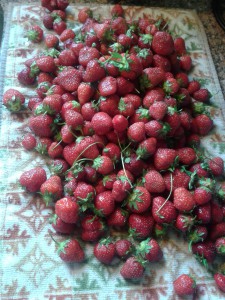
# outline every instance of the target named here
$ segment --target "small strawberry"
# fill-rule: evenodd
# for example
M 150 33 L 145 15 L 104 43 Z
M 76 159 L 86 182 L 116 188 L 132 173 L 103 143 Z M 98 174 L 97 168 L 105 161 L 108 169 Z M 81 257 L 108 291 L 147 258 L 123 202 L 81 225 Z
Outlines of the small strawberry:
M 80 129 L 83 125 L 84 121 L 83 116 L 79 113 L 71 109 L 67 109 L 65 113 L 65 121 L 67 125 L 68 126 L 73 129 L 76 130 Z
M 59 38 L 61 42 L 65 42 L 66 40 L 73 39 L 75 38 L 75 34 L 73 30 L 71 29 L 66 29 L 61 33 Z
M 188 86 L 187 89 L 190 95 L 192 95 L 200 89 L 200 87 L 201 87 L 199 82 L 195 80 L 191 81 L 190 81 Z
M 124 13 L 124 11 L 123 7 L 119 4 L 115 4 L 111 9 L 111 12 L 110 10 L 112 17 L 113 18 L 118 17 L 120 17 L 118 16 L 123 17 Z
M 83 7 L 85 8 L 80 9 L 78 13 L 78 20 L 80 23 L 84 23 L 86 22 L 88 18 L 92 18 L 93 14 L 92 10 L 88 7 Z
M 145 138 L 145 126 L 144 122 L 137 122 L 133 124 L 128 128 L 127 134 L 129 139 L 135 142 L 142 142 Z
M 115 256 L 116 252 L 115 247 L 115 245 L 110 238 L 106 238 L 101 240 L 95 245 L 94 250 L 93 252 L 95 257 L 102 263 L 106 264 L 110 264 Z
M 144 177 L 144 185 L 147 190 L 151 193 L 163 193 L 165 190 L 165 184 L 164 180 L 162 176 L 158 171 L 154 170 L 151 170 L 147 172 Z
M 102 152 L 102 155 L 105 156 L 109 157 L 112 161 L 113 163 L 117 163 L 120 160 L 121 156 L 121 151 L 119 147 L 120 146 L 118 146 L 114 143 L 108 143 L 104 148 Z
M 55 19 L 53 23 L 53 30 L 59 35 L 63 34 L 62 33 L 67 27 L 66 23 L 59 17 Z
M 34 25 L 27 33 L 27 38 L 31 41 L 35 43 L 40 43 L 42 41 L 43 37 L 43 31 L 38 25 Z
M 173 95 L 177 93 L 180 87 L 176 79 L 174 78 L 169 78 L 165 81 L 164 81 L 163 85 L 163 89 L 167 95 Z
M 141 242 L 137 247 L 136 252 L 137 256 L 140 256 L 150 262 L 156 262 L 162 259 L 163 255 L 161 248 L 156 240 L 152 238 L 147 238 L 147 239 Z
M 136 213 L 142 213 L 148 210 L 150 206 L 151 202 L 151 196 L 147 189 L 143 187 L 139 186 L 136 186 L 133 190 L 132 192 L 127 199 L 127 207 L 131 212 Z
M 212 128 L 213 126 L 213 120 L 208 116 L 204 114 L 201 114 L 197 116 L 192 120 L 194 121 L 197 128 L 197 133 L 204 136 L 207 135 Z
M 209 224 L 211 221 L 211 207 L 210 203 L 205 203 L 207 204 L 197 206 L 195 209 L 196 220 L 197 220 L 203 224 Z
M 149 114 L 152 119 L 157 120 L 159 121 L 163 119 L 167 112 L 168 107 L 166 103 L 163 101 L 159 101 L 161 102 L 154 102 L 149 108 Z
M 222 158 L 220 157 L 215 157 L 211 159 L 208 162 L 209 169 L 211 173 L 215 176 L 220 176 L 224 174 L 224 162 Z
M 75 228 L 74 224 L 70 223 L 66 223 L 59 218 L 56 214 L 53 214 L 49 219 L 49 223 L 51 224 L 55 231 L 56 231 L 63 234 L 72 234 L 74 232 Z
M 209 241 L 205 241 L 203 242 L 199 242 L 192 245 L 192 253 L 196 255 L 197 259 L 198 257 L 201 263 L 202 262 L 204 264 L 211 263 L 214 261 L 216 253 L 215 250 L 215 246 L 213 242 Z
M 67 91 L 69 92 L 73 92 L 76 91 L 81 81 L 81 76 L 80 72 L 76 69 L 72 68 L 68 69 L 64 69 L 62 72 L 61 71 L 57 77 L 57 83 L 61 86 Z
M 24 101 L 25 103 L 25 98 L 23 94 L 17 90 L 13 89 L 9 89 L 4 93 L 3 98 L 3 104 L 8 110 L 12 112 L 16 112 L 20 111 L 23 107 Z
M 186 54 L 187 55 L 184 55 L 180 56 L 180 66 L 182 70 L 186 72 L 190 71 L 190 70 L 192 66 L 192 61 L 191 56 Z
M 177 216 L 177 212 L 175 207 L 173 203 L 160 196 L 158 197 L 153 198 L 152 211 L 152 215 L 155 221 L 160 224 L 167 223 L 169 224 L 174 222 L 175 221 Z
M 132 251 L 132 247 L 133 247 L 131 242 L 129 240 L 125 239 L 121 239 L 117 241 L 116 241 L 115 245 L 116 255 L 123 259 L 128 257 Z
M 63 189 L 62 184 L 62 182 L 59 176 L 55 175 L 54 175 L 50 177 L 41 185 L 40 190 L 43 199 L 47 206 L 48 205 L 55 200 L 60 199 L 62 196 Z
M 157 140 L 153 137 L 146 139 L 140 143 L 136 151 L 136 154 L 138 155 L 138 159 L 139 158 L 145 159 L 153 155 L 156 151 Z
M 78 219 L 79 207 L 77 203 L 73 200 L 73 198 L 67 196 L 67 197 L 62 198 L 56 202 L 55 207 L 55 212 L 59 218 L 61 218 L 64 222 L 69 223 L 76 223 Z
M 120 271 L 121 276 L 125 279 L 129 280 L 136 279 L 136 280 L 142 278 L 145 270 L 142 264 L 133 256 L 129 258 L 128 258 L 123 265 Z
M 217 286 L 222 292 L 225 292 L 225 275 L 220 273 L 216 273 L 215 275 L 214 273 L 214 279 Z
M 95 190 L 93 186 L 85 182 L 79 181 L 75 190 L 73 194 L 75 198 L 81 209 L 81 211 L 85 211 L 93 206 L 93 202 L 95 195 Z
M 113 127 L 112 120 L 112 119 L 107 113 L 101 112 L 97 112 L 93 117 L 91 121 L 92 125 L 93 128 L 96 134 L 100 135 L 104 135 L 111 131 Z
M 196 163 L 197 158 L 196 153 L 193 148 L 187 147 L 183 147 L 185 148 L 181 148 L 177 150 L 177 155 L 179 159 L 179 162 L 185 165 L 190 165 L 194 163 L 195 161 Z
M 186 296 L 195 294 L 196 290 L 196 283 L 194 279 L 189 275 L 185 274 L 183 274 L 179 276 L 173 283 L 174 290 L 177 295 L 182 296 Z
M 55 242 L 57 246 L 57 251 L 61 259 L 66 262 L 70 263 L 74 262 L 79 263 L 83 261 L 84 261 L 85 255 L 83 250 L 80 244 L 77 239 L 68 239 L 62 242 L 59 242 L 61 243 L 55 241 Z
M 199 89 L 193 93 L 192 97 L 197 101 L 202 102 L 204 103 L 208 101 L 210 97 L 210 93 L 209 93 L 208 89 L 201 88 Z
M 37 192 L 39 191 L 41 186 L 46 180 L 47 179 L 45 170 L 39 166 L 28 171 L 25 171 L 20 177 L 19 181 L 22 186 L 26 188 L 27 191 L 32 192 Z
M 222 237 L 221 237 L 217 239 L 216 240 L 215 242 L 216 252 L 221 255 L 225 255 L 225 236 L 224 236 Z
M 114 199 L 111 191 L 105 191 L 100 193 L 96 196 L 96 197 L 94 201 L 95 208 L 100 215 L 107 216 L 113 213 L 115 205 Z
M 193 226 L 195 222 L 195 218 L 190 215 L 186 215 L 182 213 L 179 213 L 176 219 L 175 226 L 176 228 L 182 232 L 186 232 L 190 231 L 190 230 Z
M 175 162 L 176 156 L 177 158 L 177 153 L 174 149 L 164 148 L 158 148 L 154 156 L 154 165 L 156 169 L 160 171 L 162 170 L 166 170 L 170 168 Z
M 128 215 L 127 211 L 120 208 L 116 208 L 113 212 L 113 213 L 108 216 L 107 219 L 107 224 L 108 226 L 121 227 L 125 226 L 127 221 Z
M 39 115 L 30 117 L 29 122 L 29 127 L 35 134 L 36 135 L 40 137 L 51 137 L 53 134 L 52 126 L 53 124 L 53 119 L 51 116 L 43 114 Z
M 182 37 L 178 37 L 174 39 L 174 49 L 177 54 L 178 55 L 180 56 L 186 53 L 186 50 L 185 41 Z
M 95 158 L 93 162 L 93 168 L 96 169 L 97 172 L 103 175 L 105 175 L 110 174 L 113 170 L 114 168 L 112 160 L 107 156 L 100 156 L 96 158 Z
M 153 217 L 149 214 L 145 213 L 146 214 L 139 214 L 133 213 L 129 216 L 128 223 L 129 227 L 129 231 L 130 235 L 134 237 L 134 238 L 141 239 L 147 238 L 152 232 L 153 231 L 154 221 Z
M 140 86 L 142 90 L 149 89 L 147 88 L 152 88 L 157 86 L 164 81 L 165 73 L 165 71 L 158 67 L 150 67 L 144 69 L 142 74 L 140 78 Z
M 115 131 L 120 132 L 121 132 L 125 131 L 128 127 L 128 122 L 127 118 L 126 118 L 122 115 L 115 115 L 112 120 L 113 127 Z
M 145 108 L 149 108 L 154 102 L 159 102 L 164 100 L 165 94 L 164 90 L 161 88 L 154 88 L 149 90 L 148 90 L 145 95 L 143 99 L 143 105 Z
M 208 203 L 212 198 L 212 193 L 210 189 L 206 187 L 202 186 L 199 187 L 197 187 L 194 191 L 194 195 L 193 193 L 194 200 L 197 205 L 202 205 Z
M 22 84 L 25 85 L 33 85 L 35 83 L 36 77 L 36 73 L 33 73 L 29 67 L 27 67 L 23 69 L 17 74 L 18 81 Z
M 33 150 L 36 146 L 37 142 L 35 136 L 30 133 L 29 133 L 25 135 L 22 140 L 22 146 L 27 150 Z
M 49 48 L 57 48 L 59 44 L 59 40 L 57 36 L 53 34 L 46 34 L 44 39 L 46 47 Z

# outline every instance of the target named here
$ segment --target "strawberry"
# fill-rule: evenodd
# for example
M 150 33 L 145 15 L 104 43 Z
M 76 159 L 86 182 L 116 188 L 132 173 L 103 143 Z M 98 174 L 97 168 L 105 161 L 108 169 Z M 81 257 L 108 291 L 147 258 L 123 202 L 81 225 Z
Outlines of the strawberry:
M 63 87 L 66 91 L 71 92 L 72 92 L 76 91 L 81 81 L 81 75 L 79 71 L 73 68 L 69 68 L 71 69 L 65 69 L 61 72 L 59 74 L 57 77 L 57 81 L 59 85 Z
M 90 60 L 87 64 L 85 72 L 83 76 L 83 80 L 86 82 L 93 82 L 98 81 L 104 78 L 106 73 L 105 74 L 105 69 L 103 68 L 98 60 L 92 59 L 94 60 Z M 113 82 L 115 81 L 113 80 L 112 80 Z
M 225 292 L 225 275 L 220 273 L 216 273 L 215 275 L 214 273 L 214 279 L 217 286 L 222 292 Z
M 107 216 L 111 214 L 114 210 L 115 202 L 114 204 L 114 199 L 111 191 L 105 191 L 100 193 L 96 196 L 96 197 L 94 201 L 95 208 L 100 215 Z
M 138 155 L 138 159 L 139 158 L 145 159 L 153 155 L 156 151 L 157 140 L 153 137 L 145 139 L 143 142 L 142 141 L 139 145 L 136 151 L 136 154 Z
M 115 115 L 112 120 L 113 127 L 115 131 L 120 132 L 122 132 L 126 130 L 128 126 L 128 122 L 127 118 L 126 118 L 122 115 Z
M 80 129 L 83 125 L 84 121 L 83 116 L 79 113 L 73 110 L 69 109 L 65 111 L 65 121 L 68 126 L 75 130 L 76 130 Z
M 171 174 L 170 172 L 166 172 L 163 177 L 165 184 L 167 190 L 170 191 L 171 189 L 173 190 L 177 188 L 182 187 L 187 189 L 189 188 L 189 184 L 191 180 L 191 177 L 183 171 L 178 168 L 177 168 L 173 171 L 172 176 L 172 187 L 171 184 Z
M 78 98 L 79 103 L 82 105 L 90 101 L 92 97 L 93 96 L 95 91 L 94 89 L 89 83 L 81 82 L 80 85 L 79 85 L 77 90 Z
M 195 80 L 191 81 L 190 81 L 188 86 L 187 89 L 190 95 L 192 95 L 200 89 L 200 87 L 201 87 L 199 82 Z
M 50 112 L 50 114 L 55 114 L 60 113 L 62 106 L 63 103 L 62 100 L 61 96 L 58 94 L 54 94 L 52 95 L 46 96 L 43 100 L 42 104 L 43 112 L 44 113 L 45 113 L 45 109 L 47 109 L 47 113 Z
M 174 191 L 173 203 L 174 203 L 175 208 L 182 212 L 190 212 L 195 207 L 195 203 L 194 198 L 190 192 L 186 189 L 182 187 L 178 188 L 177 187 Z
M 135 142 L 142 142 L 145 138 L 145 126 L 144 122 L 137 122 L 133 124 L 128 128 L 127 134 L 129 139 Z
M 87 165 L 84 167 L 85 175 L 85 181 L 89 183 L 96 183 L 97 179 L 98 179 L 98 175 L 96 171 L 93 167 Z
M 197 133 L 204 136 L 207 135 L 212 128 L 213 126 L 213 120 L 211 118 L 204 114 L 201 114 L 197 116 L 192 120 L 194 121 L 197 128 Z
M 195 151 L 194 152 L 193 148 L 187 147 L 183 147 L 185 148 L 181 148 L 177 150 L 177 155 L 179 159 L 179 162 L 185 165 L 190 165 L 194 163 L 195 161 L 196 163 L 197 157 Z
M 29 67 L 27 67 L 23 69 L 17 74 L 18 81 L 22 84 L 25 85 L 33 85 L 35 83 L 36 77 L 36 73 L 33 73 Z
M 198 177 L 206 177 L 210 176 L 208 174 L 208 172 L 201 163 L 197 163 L 193 164 L 190 168 L 190 170 L 193 174 L 194 171 L 196 173 Z
M 121 157 L 121 152 L 119 146 L 115 145 L 117 144 L 112 143 L 108 143 L 104 148 L 102 152 L 102 155 L 105 156 L 109 157 L 111 159 L 113 163 L 115 163 L 119 161 Z
M 84 228 L 81 232 L 81 239 L 86 242 L 95 242 L 97 241 L 103 236 L 104 232 L 103 230 L 92 230 L 94 231 L 90 230 L 91 231 L 87 230 L 84 230 Z
M 176 79 L 174 78 L 169 78 L 165 81 L 164 81 L 163 85 L 163 89 L 167 95 L 173 95 L 177 93 L 180 87 Z
M 62 33 L 67 27 L 66 23 L 59 17 L 55 19 L 53 23 L 53 30 L 59 35 L 63 34 Z
M 193 93 L 192 97 L 197 101 L 202 102 L 204 103 L 208 101 L 210 97 L 210 93 L 209 93 L 208 89 L 201 88 L 199 89 Z
M 169 59 L 161 55 L 155 54 L 154 53 L 153 58 L 152 64 L 154 67 L 158 67 L 160 68 L 166 72 L 170 72 L 171 70 L 171 63 Z
M 87 214 L 82 220 L 81 225 L 82 229 L 89 231 L 102 230 L 103 230 L 104 225 L 102 220 L 97 216 L 92 214 Z
M 153 38 L 151 46 L 152 50 L 157 54 L 165 56 L 172 54 L 174 50 L 174 43 L 172 37 L 169 33 L 162 31 L 157 31 L 153 37 Z
M 97 172 L 103 175 L 105 175 L 110 174 L 113 170 L 114 168 L 112 160 L 107 156 L 100 156 L 96 158 L 95 158 L 93 162 L 93 168 L 96 169 Z
M 101 80 L 98 85 L 99 93 L 104 97 L 109 96 L 116 93 L 117 89 L 117 82 L 115 78 L 111 76 L 107 76 Z
M 186 53 L 186 50 L 185 41 L 182 37 L 178 37 L 174 39 L 174 49 L 177 55 L 181 56 L 182 55 Z
M 106 238 L 101 240 L 95 245 L 94 250 L 93 252 L 95 257 L 102 263 L 106 264 L 110 264 L 115 256 L 116 252 L 115 249 L 115 245 L 110 238 Z
M 43 199 L 47 206 L 48 205 L 55 200 L 60 199 L 62 196 L 63 189 L 62 184 L 62 182 L 59 176 L 54 175 L 50 177 L 41 185 L 40 190 Z
M 211 159 L 208 162 L 209 169 L 211 173 L 215 176 L 220 176 L 224 174 L 224 162 L 222 158 L 220 157 L 215 157 Z
M 37 192 L 39 191 L 41 186 L 46 180 L 47 179 L 45 170 L 39 166 L 28 171 L 25 171 L 20 177 L 19 181 L 22 186 L 26 188 L 27 191 L 32 192 Z
M 52 174 L 57 175 L 61 177 L 63 177 L 68 169 L 69 167 L 69 166 L 65 160 L 60 158 L 56 158 L 58 159 L 53 159 L 50 165 L 49 166 L 50 171 Z
M 95 190 L 93 186 L 84 182 L 80 181 L 79 181 L 75 190 L 73 194 L 75 198 L 77 203 L 79 204 L 81 211 L 86 211 L 89 207 L 91 208 L 93 204 L 92 203 L 95 196 Z
M 150 262 L 156 262 L 162 259 L 163 253 L 161 249 L 161 248 L 156 240 L 151 238 L 147 238 L 147 239 L 141 242 L 140 245 L 137 246 L 136 252 L 138 256 L 140 256 Z
M 167 223 L 169 224 L 174 222 L 175 221 L 177 216 L 177 212 L 175 207 L 173 203 L 160 196 L 158 197 L 153 198 L 152 211 L 152 215 L 155 221 L 160 224 Z
M 165 93 L 163 89 L 159 88 L 153 88 L 146 92 L 146 93 L 143 99 L 143 106 L 146 108 L 148 108 L 155 102 L 163 101 L 165 96 Z
M 189 230 L 193 227 L 195 220 L 195 218 L 189 215 L 186 215 L 182 213 L 179 213 L 177 216 L 175 224 L 175 227 L 182 232 L 186 232 L 191 231 Z
M 56 231 L 63 234 L 72 234 L 74 232 L 75 228 L 74 224 L 71 224 L 63 222 L 56 214 L 53 214 L 49 219 L 49 223 L 51 224 L 55 231 Z
M 167 112 L 167 108 L 168 108 L 167 104 L 163 101 L 159 101 L 161 102 L 154 102 L 149 108 L 149 113 L 150 117 L 154 119 L 154 120 L 158 120 L 159 121 L 163 119 Z
M 122 98 L 125 103 L 126 104 L 131 103 L 134 107 L 134 109 L 136 109 L 140 108 L 141 104 L 141 100 L 142 101 L 140 96 L 137 96 L 139 95 L 128 93 L 130 94 L 127 94 Z
M 50 14 L 45 14 L 43 17 L 42 21 L 44 26 L 45 26 L 46 29 L 53 29 L 53 27 L 54 17 Z
M 146 214 L 141 214 L 133 213 L 129 216 L 128 223 L 129 227 L 129 231 L 130 235 L 134 237 L 134 238 L 141 239 L 148 237 L 152 232 L 153 231 L 154 221 L 153 217 L 149 214 L 145 213 Z
M 193 193 L 194 200 L 197 205 L 202 205 L 208 203 L 212 198 L 212 193 L 209 188 L 203 186 L 199 186 L 201 187 L 197 187 L 194 191 L 194 195 Z
M 180 65 L 181 69 L 185 71 L 186 72 L 190 71 L 190 70 L 192 66 L 192 61 L 191 56 L 186 54 L 187 55 L 184 55 L 180 56 Z
M 160 171 L 161 170 L 165 170 L 170 168 L 174 163 L 177 156 L 177 152 L 175 150 L 167 148 L 158 148 L 154 156 L 154 165 L 156 169 Z
M 27 32 L 27 36 L 28 40 L 33 42 L 36 43 L 40 43 L 42 41 L 43 37 L 43 30 L 37 25 L 33 25 L 29 31 Z
M 133 124 L 137 122 L 144 122 L 145 124 L 149 121 L 150 117 L 150 115 L 148 109 L 144 108 L 142 108 L 141 106 L 137 109 L 136 110 L 132 116 L 132 118 L 130 120 L 130 124 Z
M 30 133 L 29 133 L 25 135 L 22 140 L 22 146 L 27 150 L 33 150 L 36 146 L 37 142 L 35 136 Z
M 81 9 L 80 9 L 78 13 L 78 20 L 80 23 L 84 23 L 86 22 L 88 18 L 92 18 L 93 13 L 91 9 L 89 7 L 85 7 Z
M 123 7 L 119 4 L 115 4 L 111 9 L 111 11 L 110 11 L 113 18 L 121 16 L 119 17 L 123 17 L 124 13 L 124 11 Z
M 29 126 L 30 128 L 35 134 L 36 135 L 40 137 L 51 137 L 53 134 L 52 128 L 53 123 L 53 119 L 51 116 L 42 114 L 41 115 L 35 116 L 30 117 L 29 122 Z
M 59 44 L 59 40 L 57 36 L 53 34 L 46 34 L 44 39 L 46 47 L 49 48 L 57 48 Z
M 216 252 L 221 255 L 225 255 L 225 237 L 223 237 L 225 236 L 221 237 L 217 239 L 216 240 L 215 242 Z
M 197 218 L 196 219 L 203 224 L 209 224 L 211 221 L 211 207 L 210 203 L 205 203 L 207 204 L 200 205 L 195 208 L 195 214 Z
M 55 212 L 59 218 L 61 218 L 64 222 L 69 223 L 76 223 L 78 219 L 79 208 L 78 204 L 74 201 L 74 199 L 68 196 L 67 196 L 56 201 L 55 206 Z
M 117 241 L 116 241 L 115 245 L 116 255 L 123 259 L 128 257 L 129 255 L 132 251 L 132 244 L 129 240 L 125 239 L 121 239 Z
M 175 75 L 175 79 L 176 79 L 181 88 L 187 88 L 189 84 L 189 79 L 187 74 L 183 72 L 180 72 Z
M 127 200 L 127 207 L 131 212 L 136 213 L 142 213 L 148 210 L 150 206 L 151 202 L 151 196 L 147 189 L 143 187 L 139 186 L 136 186 L 133 190 L 131 194 L 129 196 Z
M 199 242 L 192 245 L 192 253 L 196 255 L 200 260 L 202 262 L 211 263 L 214 261 L 216 252 L 215 251 L 215 246 L 213 242 L 209 241 L 205 241 L 203 242 Z
M 61 42 L 65 42 L 66 40 L 73 39 L 75 38 L 75 34 L 73 30 L 71 29 L 66 29 L 61 33 L 59 38 Z
M 173 285 L 175 293 L 179 296 L 186 296 L 195 294 L 196 290 L 196 283 L 194 279 L 189 275 L 185 274 L 181 274 L 173 283 Z
M 210 228 L 209 236 L 210 240 L 214 241 L 218 238 L 223 237 L 221 236 L 225 236 L 225 223 L 223 220 L 222 222 L 215 224 L 213 224 Z
M 121 227 L 125 226 L 127 221 L 128 215 L 127 211 L 124 210 L 120 208 L 116 208 L 113 212 L 113 213 L 108 216 L 107 219 L 107 224 L 108 226 Z
M 85 46 L 79 52 L 79 59 L 78 57 L 79 64 L 83 66 L 83 67 L 87 67 L 88 62 L 90 62 L 92 60 L 96 60 L 100 58 L 100 54 L 98 50 L 96 48 Z
M 144 69 L 140 78 L 140 86 L 142 90 L 155 87 L 164 81 L 165 71 L 158 67 L 150 67 Z
M 208 231 L 206 226 L 197 225 L 189 231 L 187 236 L 189 241 L 189 247 L 193 244 L 191 243 L 196 243 L 205 241 L 208 235 Z
M 64 49 L 66 50 L 61 51 L 58 57 L 59 64 L 63 66 L 72 66 L 76 65 L 78 61 L 77 57 L 72 50 L 68 49 Z
M 58 9 L 64 11 L 67 7 L 69 5 L 69 1 L 67 0 L 56 0 Z
M 163 123 L 155 120 L 151 120 L 145 124 L 145 131 L 147 136 L 154 137 L 156 138 L 162 136 L 166 135 L 170 129 L 169 125 Z
M 49 56 L 44 56 L 46 55 L 42 56 L 37 59 L 36 60 L 37 67 L 38 67 L 40 71 L 48 73 L 50 73 L 54 72 L 56 67 L 55 64 L 53 57 Z
M 144 270 L 145 270 L 142 264 L 133 256 L 129 258 L 128 258 L 123 265 L 120 271 L 121 276 L 125 279 L 131 280 L 132 279 L 137 279 L 135 280 L 142 278 L 143 274 L 144 274 Z
M 96 134 L 100 135 L 104 135 L 111 131 L 113 127 L 112 120 L 112 119 L 107 113 L 101 112 L 99 112 L 95 114 L 91 120 L 92 126 Z
M 147 190 L 151 193 L 163 193 L 165 190 L 165 184 L 164 180 L 162 176 L 158 171 L 154 170 L 151 170 L 147 172 L 144 177 L 144 185 Z
M 134 89 L 134 84 L 132 82 L 125 78 L 121 76 L 119 76 L 116 78 L 117 82 L 117 94 L 120 96 L 125 96 L 127 94 L 131 93 Z
M 217 202 L 211 201 L 211 224 L 215 224 L 220 223 L 223 221 L 223 213 L 221 207 Z
M 119 100 L 119 96 L 115 94 L 107 97 L 100 97 L 99 100 L 100 101 L 99 106 L 99 110 L 106 113 L 110 116 L 113 117 L 117 114 L 119 113 L 118 106 Z
M 68 239 L 64 241 L 59 243 L 60 242 L 56 242 L 58 248 L 57 251 L 61 259 L 66 262 L 70 263 L 74 262 L 79 263 L 83 261 L 85 257 L 83 249 L 82 249 L 80 244 L 77 239 Z
M 23 94 L 17 90 L 13 89 L 9 89 L 4 93 L 3 98 L 3 105 L 6 106 L 7 109 L 12 112 L 17 112 L 21 110 L 22 110 L 24 102 L 25 102 L 25 98 Z

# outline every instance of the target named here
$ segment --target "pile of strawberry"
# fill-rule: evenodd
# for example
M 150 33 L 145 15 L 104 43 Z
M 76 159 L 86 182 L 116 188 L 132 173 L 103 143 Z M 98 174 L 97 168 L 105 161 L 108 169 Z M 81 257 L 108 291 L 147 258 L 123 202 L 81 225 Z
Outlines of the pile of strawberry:
M 141 278 L 147 265 L 162 259 L 163 255 L 159 240 L 170 230 L 177 230 L 189 243 L 190 251 L 213 272 L 216 283 L 221 290 L 225 292 L 225 270 L 223 264 L 216 269 L 214 265 L 215 258 L 225 254 L 225 185 L 219 182 L 224 176 L 224 161 L 219 157 L 207 157 L 200 147 L 200 137 L 208 134 L 214 124 L 207 111 L 211 94 L 195 80 L 190 80 L 187 74 L 192 68 L 192 60 L 186 50 L 184 38 L 180 37 L 173 38 L 169 32 L 167 23 L 161 18 L 154 20 L 151 16 L 129 21 L 125 20 L 123 8 L 118 4 L 111 8 L 112 19 L 95 20 L 89 7 L 80 10 L 78 16 L 81 28 L 78 34 L 66 26 L 66 14 L 67 0 L 42 1 L 42 6 L 47 9 L 43 21 L 44 27 L 53 31 L 44 35 L 42 29 L 36 24 L 28 34 L 28 38 L 37 43 L 42 41 L 46 49 L 37 56 L 25 61 L 25 68 L 17 74 L 19 82 L 23 85 L 36 85 L 36 95 L 29 99 L 27 106 L 31 113 L 28 124 L 31 132 L 24 137 L 22 143 L 25 149 L 30 150 L 34 149 L 52 160 L 48 166 L 52 174 L 48 178 L 43 167 L 37 167 L 23 173 L 20 178 L 20 184 L 30 192 L 40 192 L 46 204 L 54 205 L 55 212 L 51 219 L 52 226 L 58 233 L 70 235 L 63 243 L 57 243 L 61 259 L 68 262 L 82 262 L 85 256 L 81 241 L 94 243 L 94 255 L 101 263 L 110 264 L 117 258 L 125 260 L 120 272 L 125 279 L 137 279 Z M 3 103 L 11 112 L 17 112 L 24 108 L 25 98 L 18 90 L 10 89 L 4 94 Z M 174 289 L 179 295 L 192 294 L 195 290 L 193 277 L 184 274 L 174 282 Z M 123 238 L 118 238 L 118 232 L 122 234 Z

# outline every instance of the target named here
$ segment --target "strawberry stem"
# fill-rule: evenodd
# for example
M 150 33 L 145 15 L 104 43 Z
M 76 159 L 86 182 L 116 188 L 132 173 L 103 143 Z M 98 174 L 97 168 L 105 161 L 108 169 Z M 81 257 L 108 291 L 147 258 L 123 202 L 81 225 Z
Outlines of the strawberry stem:
M 164 202 L 159 208 L 156 213 L 157 214 L 159 214 L 160 210 L 162 209 L 169 199 L 172 193 L 173 189 L 173 176 L 171 172 L 170 176 L 170 180 L 171 184 L 170 188 L 170 192 L 168 196 Z

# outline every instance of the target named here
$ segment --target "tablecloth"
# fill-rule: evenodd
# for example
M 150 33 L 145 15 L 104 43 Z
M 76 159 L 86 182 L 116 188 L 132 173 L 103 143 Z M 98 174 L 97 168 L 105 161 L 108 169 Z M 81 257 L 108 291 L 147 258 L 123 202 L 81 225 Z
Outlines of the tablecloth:
M 195 259 L 188 249 L 187 243 L 177 236 L 160 242 L 165 256 L 160 263 L 153 264 L 148 268 L 142 281 L 136 284 L 123 280 L 119 273 L 121 265 L 103 266 L 92 256 L 92 246 L 87 246 L 88 261 L 81 264 L 67 264 L 61 261 L 56 252 L 56 245 L 49 236 L 54 232 L 48 221 L 52 209 L 45 206 L 40 196 L 25 193 L 19 185 L 18 180 L 21 173 L 38 165 L 46 167 L 44 161 L 36 152 L 25 152 L 21 145 L 22 136 L 29 131 L 26 123 L 30 112 L 26 111 L 16 114 L 11 114 L 2 106 L 1 111 L 0 168 L 0 202 L 1 254 L 0 259 L 1 263 L 0 294 L 2 300 L 19 299 L 38 300 L 42 299 L 61 300 L 79 299 L 84 300 L 94 300 L 99 299 L 108 300 L 179 299 L 173 292 L 172 282 L 179 275 L 183 273 L 190 273 L 195 277 L 198 285 L 197 293 L 194 299 L 224 299 L 224 295 L 216 288 L 212 277 Z M 125 7 L 127 18 L 137 18 L 144 15 L 163 16 L 169 23 L 172 32 L 185 38 L 188 50 L 191 54 L 194 66 L 191 78 L 200 79 L 203 85 L 211 91 L 212 95 L 211 102 L 215 105 L 210 110 L 215 125 L 210 135 L 203 139 L 202 143 L 211 154 L 225 157 L 225 114 L 223 98 L 204 31 L 196 12 L 191 10 L 132 7 Z M 25 34 L 32 21 L 42 26 L 41 19 L 44 13 L 39 2 L 33 1 L 26 4 L 7 2 L 3 1 L 6 23 L 1 52 L 0 87 L 0 94 L 12 87 L 22 92 L 28 100 L 34 94 L 34 90 L 20 85 L 17 79 L 17 73 L 23 66 L 23 62 L 37 53 L 43 45 L 37 47 L 26 39 Z M 110 5 L 87 4 L 93 9 L 95 15 L 109 16 Z M 72 29 L 79 9 L 84 6 L 80 4 L 69 8 L 69 25 Z M 59 234 L 58 239 L 64 239 Z

